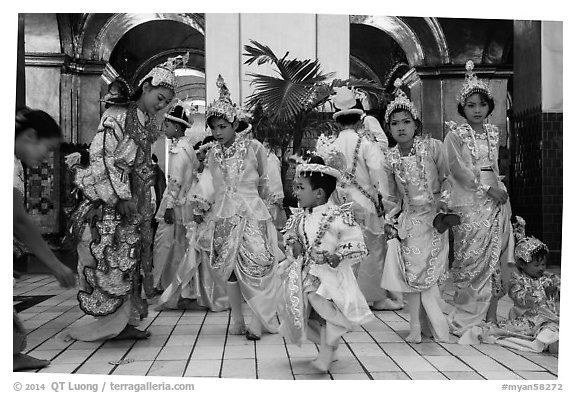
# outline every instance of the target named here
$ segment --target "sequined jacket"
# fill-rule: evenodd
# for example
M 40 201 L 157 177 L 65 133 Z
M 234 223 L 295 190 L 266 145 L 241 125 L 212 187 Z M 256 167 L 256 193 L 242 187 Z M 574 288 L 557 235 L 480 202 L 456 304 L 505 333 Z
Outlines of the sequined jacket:
M 480 142 L 469 124 L 457 125 L 453 122 L 447 122 L 450 129 L 444 140 L 444 147 L 447 159 L 450 176 L 450 206 L 476 206 L 480 200 L 486 197 L 486 192 L 489 187 L 481 181 L 481 170 L 490 170 L 495 177 L 499 176 L 498 160 L 499 140 L 499 132 L 497 127 L 491 124 L 484 124 L 485 133 Z M 506 189 L 500 182 L 499 187 Z
M 552 299 L 547 296 L 545 290 L 551 286 L 556 286 L 560 292 L 560 278 L 556 275 L 547 271 L 539 278 L 533 278 L 523 273 L 513 272 L 511 278 L 511 283 L 509 291 L 509 295 L 514 304 L 514 317 L 521 315 L 527 311 L 543 307 L 547 307 L 555 310 L 558 299 Z
M 312 250 L 318 252 L 325 251 L 329 255 L 337 255 L 341 261 L 347 261 L 350 265 L 361 261 L 363 257 L 367 255 L 367 250 L 361 228 L 354 218 L 350 204 L 339 206 L 329 202 L 311 209 L 294 209 L 294 213 L 288 221 L 283 231 L 285 244 L 290 244 L 290 238 L 297 238 L 304 248 L 305 258 L 309 263 L 315 263 L 316 261 L 311 260 Z
M 132 195 L 130 176 L 135 165 L 138 153 L 143 154 L 139 149 L 139 143 L 134 136 L 126 132 L 127 115 L 130 110 L 139 111 L 132 106 L 128 107 L 112 106 L 103 115 L 96 134 L 90 146 L 90 165 L 86 168 L 77 168 L 75 181 L 78 187 L 88 199 L 94 201 L 101 200 L 109 206 L 115 206 L 119 200 L 132 200 Z M 143 181 L 151 183 L 147 186 L 152 187 L 154 178 L 153 168 L 151 163 L 141 165 L 139 176 L 144 177 Z M 157 139 L 160 134 L 155 126 L 151 126 L 142 138 L 148 138 L 148 144 Z M 144 157 L 138 157 L 140 159 L 151 160 Z

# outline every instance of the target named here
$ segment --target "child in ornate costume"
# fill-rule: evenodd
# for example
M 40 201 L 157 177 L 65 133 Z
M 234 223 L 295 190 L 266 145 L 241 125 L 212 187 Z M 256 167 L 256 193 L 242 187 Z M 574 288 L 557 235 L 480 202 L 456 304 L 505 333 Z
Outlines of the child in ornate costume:
M 283 208 L 284 193 L 281 175 L 281 163 L 278 157 L 266 140 L 263 144 L 267 152 L 268 183 L 269 195 L 265 202 L 267 205 L 273 220 L 275 227 L 280 231 L 286 223 L 286 214 Z
M 245 135 L 241 136 L 238 117 L 239 111 L 230 99 L 228 90 L 220 75 L 217 82 L 220 92 L 220 98 L 216 100 L 208 107 L 206 115 L 208 124 L 218 144 L 211 149 L 206 160 L 213 180 L 214 193 L 203 198 L 213 204 L 205 219 L 207 224 L 199 243 L 203 249 L 209 249 L 209 266 L 222 281 L 226 282 L 232 317 L 231 334 L 246 334 L 247 339 L 256 340 L 260 339 L 263 327 L 267 332 L 277 332 L 274 300 L 279 286 L 279 281 L 276 275 L 277 262 L 284 257 L 277 244 L 277 235 L 269 212 L 264 201 L 268 196 L 267 179 L 267 160 L 266 151 L 260 142 Z M 241 305 L 244 297 L 253 313 L 250 325 L 246 328 Z
M 373 316 L 354 276 L 353 267 L 368 255 L 361 228 L 354 219 L 350 204 L 338 206 L 328 200 L 335 189 L 337 181 L 341 176 L 339 170 L 324 164 L 324 160 L 319 157 L 312 157 L 308 164 L 301 164 L 296 167 L 295 192 L 300 208 L 290 218 L 284 230 L 284 240 L 287 247 L 288 256 L 279 269 L 283 282 L 278 304 L 278 313 L 281 321 L 280 332 L 288 340 L 299 345 L 307 338 L 321 345 L 318 358 L 313 361 L 313 365 L 322 371 L 327 372 L 333 360 L 340 337 L 354 326 L 370 321 Z
M 369 97 L 366 93 L 360 92 L 358 95 L 356 102 L 357 102 L 356 106 L 364 112 L 361 117 L 363 127 L 365 131 L 365 136 L 369 139 L 378 144 L 381 150 L 385 153 L 389 146 L 388 138 L 380 123 L 377 118 L 367 113 L 371 106 Z
M 448 207 L 461 216 L 461 225 L 454 226 L 454 237 L 455 257 L 452 271 L 455 289 L 454 304 L 455 308 L 449 316 L 451 331 L 457 335 L 463 334 L 467 328 L 478 324 L 485 319 L 496 323 L 497 302 L 504 294 L 501 276 L 501 265 L 505 267 L 514 260 L 513 255 L 514 242 L 511 227 L 511 210 L 505 187 L 499 178 L 498 160 L 499 134 L 497 127 L 484 122 L 494 108 L 494 101 L 487 84 L 477 78 L 473 71 L 473 64 L 470 60 L 466 66 L 467 71 L 465 81 L 459 97 L 458 113 L 466 119 L 466 123 L 458 126 L 454 123 L 449 123 L 451 130 L 445 138 L 444 145 L 447 156 L 451 187 Z
M 332 99 L 338 111 L 332 116 L 341 127 L 337 137 L 333 140 L 322 136 L 318 140 L 318 144 L 331 144 L 334 149 L 342 153 L 346 160 L 346 168 L 338 184 L 337 191 L 332 197 L 339 204 L 351 202 L 355 218 L 362 228 L 369 254 L 358 267 L 358 282 L 367 301 L 372 304 L 373 310 L 395 310 L 403 308 L 402 293 L 391 293 L 380 286 L 386 252 L 383 215 L 382 207 L 378 196 L 385 193 L 385 176 L 382 164 L 384 157 L 383 153 L 377 144 L 363 135 L 363 128 L 361 118 L 363 110 L 358 108 L 354 92 L 347 87 L 336 88 L 336 96 Z
M 514 232 L 517 242 L 515 249 L 515 254 L 517 271 L 513 272 L 508 293 L 514 304 L 509 313 L 509 319 L 494 323 L 486 323 L 469 330 L 466 335 L 461 338 L 459 342 L 464 344 L 493 343 L 508 347 L 525 351 L 542 352 L 548 348 L 551 352 L 557 352 L 559 336 L 559 324 L 560 278 L 556 275 L 545 270 L 548 251 L 547 246 L 535 237 L 526 237 L 525 232 L 525 221 L 520 217 L 516 217 L 517 221 Z
M 382 199 L 387 212 L 386 217 L 387 225 L 392 225 L 396 236 L 389 241 L 381 285 L 391 291 L 403 292 L 407 298 L 410 315 L 410 333 L 405 341 L 417 343 L 421 342 L 421 322 L 428 325 L 436 341 L 448 342 L 449 334 L 447 321 L 442 311 L 439 301 L 441 297 L 437 283 L 447 275 L 449 246 L 447 228 L 459 222 L 457 215 L 448 215 L 440 213 L 444 207 L 440 200 L 442 186 L 445 176 L 445 164 L 441 141 L 421 135 L 421 124 L 416 107 L 400 89 L 402 82 L 398 79 L 395 84 L 396 88 L 396 98 L 388 105 L 385 115 L 386 126 L 397 144 L 387 152 L 384 163 L 387 179 L 387 184 Z
M 70 269 L 59 261 L 42 237 L 41 233 L 26 212 L 24 200 L 25 194 L 25 181 L 23 163 L 29 167 L 35 167 L 42 163 L 50 151 L 58 148 L 61 140 L 61 132 L 59 127 L 51 116 L 43 111 L 26 108 L 19 110 L 16 114 L 15 141 L 14 150 L 13 207 L 13 252 L 15 258 L 27 253 L 34 254 L 49 270 L 63 287 L 69 288 L 75 285 L 76 277 Z M 26 348 L 26 331 L 14 309 L 13 312 L 13 371 L 31 370 L 45 367 L 49 365 L 51 361 L 38 359 L 22 353 Z
M 169 150 L 169 162 L 167 187 L 156 215 L 159 225 L 155 237 L 154 245 L 153 264 L 154 287 L 159 291 L 166 289 L 173 279 L 176 271 L 186 251 L 186 236 L 183 218 L 183 207 L 188 191 L 197 180 L 197 171 L 199 164 L 193 147 L 194 143 L 190 136 L 185 135 L 186 129 L 191 128 L 190 112 L 182 103 L 178 103 L 165 116 L 163 127 L 167 137 L 172 141 Z
M 174 275 L 172 281 L 160 297 L 158 305 L 170 308 L 176 308 L 180 298 L 196 299 L 199 306 L 208 308 L 212 311 L 222 311 L 228 309 L 229 305 L 226 290 L 226 282 L 218 278 L 209 268 L 209 250 L 202 250 L 198 244 L 198 240 L 207 228 L 207 223 L 204 219 L 211 208 L 211 203 L 203 197 L 214 193 L 211 173 L 204 165 L 207 152 L 216 144 L 213 137 L 209 136 L 194 146 L 199 163 L 198 172 L 198 181 L 193 183 L 188 192 L 183 207 L 183 222 L 186 228 L 186 238 L 187 243 L 186 252 Z
M 157 112 L 168 106 L 174 95 L 176 84 L 175 67 L 187 62 L 187 56 L 178 56 L 152 69 L 140 82 L 128 107 L 112 106 L 104 114 L 90 148 L 90 165 L 86 168 L 77 168 L 75 181 L 86 198 L 73 214 L 76 225 L 71 231 L 84 231 L 80 247 L 89 247 L 90 258 L 80 258 L 78 269 L 81 276 L 81 289 L 78 295 L 80 308 L 87 314 L 96 318 L 86 325 L 71 328 L 65 332 L 66 337 L 83 341 L 94 341 L 108 339 L 140 339 L 149 337 L 149 332 L 136 329 L 139 320 L 147 315 L 147 303 L 141 296 L 142 284 L 148 297 L 152 294 L 152 222 L 155 206 L 151 206 L 151 193 L 154 175 L 151 159 L 151 145 L 161 134 L 154 118 Z

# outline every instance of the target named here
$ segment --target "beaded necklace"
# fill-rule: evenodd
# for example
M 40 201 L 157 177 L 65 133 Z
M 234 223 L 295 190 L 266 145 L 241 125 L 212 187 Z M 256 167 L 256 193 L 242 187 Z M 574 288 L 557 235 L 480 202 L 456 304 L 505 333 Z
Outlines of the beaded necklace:
M 336 209 L 331 208 L 326 212 L 322 213 L 322 218 L 313 244 L 308 237 L 306 229 L 306 214 L 303 215 L 302 220 L 302 224 L 305 246 L 306 253 L 308 257 L 306 263 L 308 265 L 311 261 L 312 249 L 318 249 L 322 243 L 323 238 L 327 231 L 331 223 L 336 217 Z
M 235 140 L 230 147 L 226 148 L 223 145 L 219 144 L 214 147 L 214 158 L 219 165 L 224 176 L 225 180 L 229 179 L 228 166 L 225 160 L 228 160 L 232 158 L 238 153 L 237 159 L 236 176 L 234 176 L 235 183 L 239 180 L 240 176 L 239 175 L 243 172 L 245 164 L 245 158 L 247 151 L 248 139 L 243 137 L 237 136 Z M 234 185 L 227 185 L 229 189 L 233 189 Z
M 428 137 L 422 137 L 418 136 L 414 138 L 412 147 L 410 153 L 405 157 L 415 156 L 416 160 L 416 166 L 418 173 L 417 182 L 418 180 L 418 189 L 425 192 L 429 202 L 433 202 L 434 200 L 432 193 L 430 192 L 425 165 L 425 158 L 428 154 L 427 146 L 428 144 Z M 408 181 L 409 169 L 407 164 L 402 160 L 402 156 L 398 144 L 390 150 L 388 159 L 392 166 L 396 177 L 397 177 L 404 186 L 403 187 L 407 202 L 409 201 L 408 194 Z
M 465 144 L 468 148 L 474 160 L 474 164 L 476 165 L 479 159 L 479 150 L 477 142 L 477 138 L 479 139 L 488 141 L 488 158 L 491 163 L 493 159 L 493 151 L 495 150 L 497 142 L 497 128 L 487 124 L 483 126 L 483 133 L 477 135 L 473 129 L 469 124 L 465 123 L 461 128 L 459 134 Z

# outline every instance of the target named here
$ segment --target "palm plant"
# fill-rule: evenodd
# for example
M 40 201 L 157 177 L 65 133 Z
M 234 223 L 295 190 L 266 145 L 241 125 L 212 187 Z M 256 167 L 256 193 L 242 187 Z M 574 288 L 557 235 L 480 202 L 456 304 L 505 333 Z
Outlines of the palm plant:
M 310 60 L 288 59 L 289 51 L 281 59 L 267 46 L 256 41 L 250 40 L 251 45 L 245 45 L 246 64 L 273 64 L 276 69 L 277 76 L 273 76 L 255 73 L 248 73 L 252 78 L 251 84 L 254 88 L 254 92 L 247 98 L 247 104 L 249 108 L 261 107 L 263 116 L 268 118 L 273 129 L 287 135 L 283 135 L 279 139 L 283 141 L 292 141 L 294 153 L 299 151 L 304 130 L 310 118 L 310 112 L 322 106 L 327 102 L 335 87 L 340 87 L 346 85 L 373 94 L 378 94 L 383 91 L 372 81 L 361 79 L 334 80 L 329 83 L 327 81 L 334 73 L 323 73 L 318 60 Z M 282 146 L 283 153 L 286 146 Z

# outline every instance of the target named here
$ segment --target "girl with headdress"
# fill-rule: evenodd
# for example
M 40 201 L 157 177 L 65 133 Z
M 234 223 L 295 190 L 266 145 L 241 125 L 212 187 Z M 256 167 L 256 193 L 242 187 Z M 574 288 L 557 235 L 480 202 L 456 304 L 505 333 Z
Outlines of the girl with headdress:
M 389 146 L 388 138 L 380 123 L 377 118 L 369 114 L 368 113 L 371 107 L 371 102 L 368 95 L 363 92 L 358 92 L 356 100 L 356 106 L 364 112 L 361 117 L 365 136 L 377 144 L 384 153 L 386 152 Z
M 497 301 L 504 295 L 500 265 L 504 267 L 513 260 L 513 252 L 514 242 L 511 227 L 511 210 L 506 189 L 499 177 L 498 159 L 499 141 L 499 132 L 496 126 L 486 123 L 486 119 L 494 109 L 494 100 L 487 84 L 479 79 L 473 72 L 473 64 L 470 60 L 466 66 L 466 78 L 459 97 L 458 112 L 467 121 L 459 126 L 455 122 L 447 123 L 451 131 L 445 136 L 444 147 L 447 155 L 450 185 L 449 207 L 461 217 L 461 224 L 454 227 L 454 261 L 452 271 L 455 289 L 454 308 L 449 317 L 451 331 L 457 335 L 463 334 L 468 327 L 476 325 L 485 319 L 492 322 L 496 322 Z
M 169 104 L 174 96 L 176 85 L 175 67 L 187 63 L 187 56 L 179 56 L 153 68 L 140 82 L 128 106 L 111 106 L 104 114 L 90 148 L 90 165 L 86 168 L 77 167 L 75 182 L 86 198 L 73 213 L 74 226 L 70 229 L 81 234 L 82 240 L 78 247 L 79 260 L 78 269 L 82 281 L 78 298 L 80 309 L 96 319 L 85 325 L 71 328 L 65 332 L 66 338 L 87 341 L 110 339 L 146 339 L 151 333 L 136 329 L 139 320 L 147 315 L 147 303 L 141 296 L 143 275 L 145 293 L 150 296 L 152 292 L 152 245 L 153 239 L 151 223 L 155 208 L 151 203 L 151 189 L 154 173 L 151 161 L 151 144 L 162 134 L 155 120 L 155 115 Z
M 520 217 L 516 217 L 516 223 L 514 227 L 514 234 L 517 241 L 514 252 L 517 270 L 512 273 L 508 293 L 514 305 L 509 314 L 509 319 L 493 323 L 485 323 L 468 330 L 459 342 L 465 344 L 492 343 L 524 351 L 541 352 L 548 349 L 552 352 L 558 352 L 559 326 L 560 277 L 546 270 L 546 262 L 548 251 L 547 246 L 537 238 L 525 236 L 525 221 Z
M 338 169 L 325 165 L 324 158 L 313 156 L 308 163 L 297 165 L 294 191 L 301 209 L 295 209 L 284 229 L 284 241 L 287 247 L 287 260 L 281 264 L 279 271 L 283 281 L 278 302 L 278 314 L 281 320 L 280 333 L 291 342 L 301 346 L 306 337 L 320 345 L 319 356 L 311 363 L 321 371 L 327 372 L 332 362 L 341 336 L 361 324 L 370 321 L 373 316 L 354 276 L 353 267 L 366 257 L 367 251 L 361 228 L 354 219 L 350 204 L 338 206 L 329 200 L 341 175 Z M 328 163 L 334 158 L 338 160 L 336 152 L 326 157 Z
M 268 196 L 266 151 L 260 142 L 240 133 L 248 126 L 238 120 L 239 110 L 230 98 L 228 90 L 220 75 L 216 84 L 220 89 L 220 98 L 214 101 L 207 109 L 206 115 L 207 123 L 218 144 L 211 148 L 206 159 L 206 170 L 210 171 L 213 181 L 214 193 L 205 197 L 213 206 L 205 218 L 207 222 L 206 229 L 199 240 L 199 246 L 209 252 L 209 266 L 226 285 L 232 315 L 231 334 L 245 334 L 249 340 L 259 340 L 263 329 L 269 332 L 277 332 L 274 300 L 280 282 L 275 274 L 278 261 L 284 258 L 277 244 L 277 235 L 269 212 L 264 201 Z M 246 301 L 253 314 L 250 325 L 246 328 L 242 311 L 242 298 Z
M 369 254 L 357 268 L 358 282 L 366 299 L 374 310 L 397 310 L 403 307 L 402 293 L 391 293 L 380 286 L 386 252 L 384 229 L 383 212 L 379 196 L 385 194 L 385 175 L 382 165 L 384 154 L 378 145 L 370 139 L 363 135 L 363 127 L 361 118 L 364 113 L 362 109 L 358 108 L 354 92 L 347 87 L 335 88 L 336 93 L 332 100 L 337 110 L 332 116 L 341 128 L 336 138 L 320 137 L 318 140 L 317 151 L 320 144 L 328 144 L 344 155 L 346 166 L 333 197 L 337 204 L 351 203 L 356 219 L 362 228 Z
M 118 105 L 119 106 L 124 106 L 128 105 L 130 101 L 130 97 L 133 93 L 131 87 L 125 79 L 121 77 L 116 77 L 108 86 L 108 92 L 101 101 L 104 105 L 106 109 L 112 106 Z
M 436 341 L 448 342 L 449 335 L 447 322 L 440 305 L 441 295 L 437 284 L 447 275 L 449 245 L 447 228 L 459 222 L 457 215 L 447 215 L 441 212 L 445 208 L 440 197 L 445 174 L 445 163 L 441 141 L 422 135 L 422 125 L 416 108 L 401 89 L 402 82 L 398 79 L 396 83 L 395 100 L 388 105 L 385 114 L 386 128 L 397 143 L 387 152 L 384 162 L 387 182 L 382 199 L 386 212 L 386 221 L 389 228 L 395 235 L 388 243 L 388 247 L 381 284 L 386 289 L 404 293 L 407 299 L 410 316 L 410 332 L 405 341 L 417 343 L 421 342 L 422 323 L 428 326 Z

